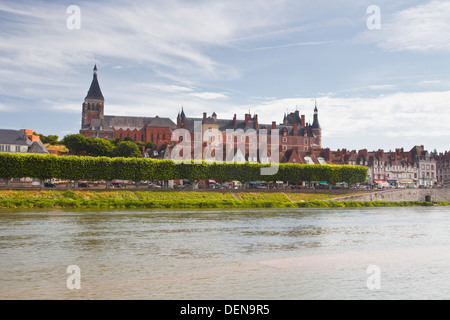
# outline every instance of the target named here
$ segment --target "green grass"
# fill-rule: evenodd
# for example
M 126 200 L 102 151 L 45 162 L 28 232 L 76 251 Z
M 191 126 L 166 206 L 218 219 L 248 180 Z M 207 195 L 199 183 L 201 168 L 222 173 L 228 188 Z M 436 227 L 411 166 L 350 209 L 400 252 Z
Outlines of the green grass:
M 446 202 L 399 201 L 331 201 L 337 194 L 327 193 L 295 193 L 273 192 L 230 192 L 180 191 L 158 190 L 138 190 L 134 191 L 124 190 L 10 190 L 0 190 L 0 208 L 62 208 L 105 209 L 150 208 L 170 209 L 185 208 L 327 208 L 350 207 L 377 207 L 428 206 L 437 205 L 446 206 L 450 204 Z

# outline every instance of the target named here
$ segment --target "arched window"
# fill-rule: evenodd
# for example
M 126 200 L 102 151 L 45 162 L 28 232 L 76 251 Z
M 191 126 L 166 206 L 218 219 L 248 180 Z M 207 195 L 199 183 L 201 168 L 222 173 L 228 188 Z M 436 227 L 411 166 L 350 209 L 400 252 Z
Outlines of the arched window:
M 134 134 L 134 141 L 137 141 L 137 134 Z

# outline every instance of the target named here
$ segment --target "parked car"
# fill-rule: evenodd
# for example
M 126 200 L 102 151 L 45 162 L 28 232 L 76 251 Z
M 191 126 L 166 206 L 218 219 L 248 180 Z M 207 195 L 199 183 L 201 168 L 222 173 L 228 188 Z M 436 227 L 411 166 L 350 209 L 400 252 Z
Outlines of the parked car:
M 45 182 L 44 185 L 44 187 L 51 188 L 56 188 L 56 185 L 52 183 L 48 182 Z
M 162 187 L 158 185 L 153 183 L 149 183 L 148 186 L 148 188 L 160 188 Z
M 89 187 L 89 184 L 85 182 L 80 182 L 79 184 L 78 182 L 78 187 Z

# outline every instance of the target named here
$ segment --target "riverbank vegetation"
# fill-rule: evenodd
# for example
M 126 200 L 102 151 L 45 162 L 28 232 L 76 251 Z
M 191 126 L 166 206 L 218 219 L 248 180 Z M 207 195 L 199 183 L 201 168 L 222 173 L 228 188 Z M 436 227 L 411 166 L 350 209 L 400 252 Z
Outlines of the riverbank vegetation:
M 219 192 L 185 191 L 163 191 L 143 190 L 139 191 L 121 190 L 100 190 L 78 191 L 68 190 L 0 190 L 0 208 L 18 208 L 22 209 L 31 208 L 112 209 L 143 209 L 147 208 L 156 209 L 208 208 L 327 208 L 350 207 L 370 207 L 415 206 L 450 205 L 450 203 L 442 202 L 400 201 L 337 201 L 335 193 L 300 193 L 278 192 L 233 192 L 229 191 Z

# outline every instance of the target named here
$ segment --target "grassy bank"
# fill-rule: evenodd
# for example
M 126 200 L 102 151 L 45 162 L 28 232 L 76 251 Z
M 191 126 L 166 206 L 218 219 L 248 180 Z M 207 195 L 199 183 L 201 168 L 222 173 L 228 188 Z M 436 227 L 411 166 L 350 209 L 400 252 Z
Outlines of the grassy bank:
M 151 190 L 132 191 L 128 190 L 86 190 L 81 191 L 67 190 L 0 190 L 0 208 L 71 208 L 94 209 L 161 208 L 173 209 L 182 208 L 316 208 L 339 207 L 372 207 L 450 205 L 450 203 L 438 202 L 406 201 L 391 202 L 387 201 L 335 201 L 336 193 L 324 193 L 264 192 L 214 192 Z

